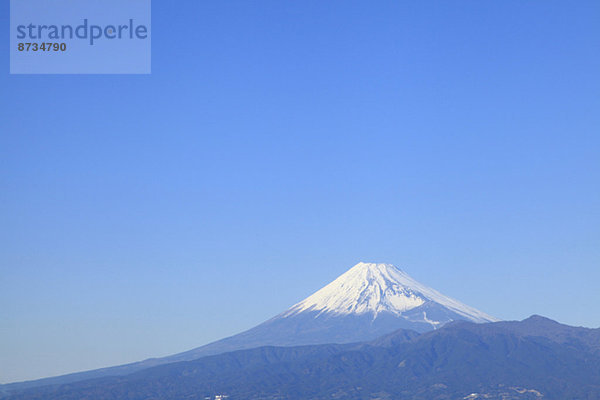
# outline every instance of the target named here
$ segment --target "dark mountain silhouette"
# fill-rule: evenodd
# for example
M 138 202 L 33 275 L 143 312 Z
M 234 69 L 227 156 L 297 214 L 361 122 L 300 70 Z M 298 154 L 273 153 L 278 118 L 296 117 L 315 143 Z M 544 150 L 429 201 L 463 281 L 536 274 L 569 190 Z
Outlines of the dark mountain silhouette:
M 600 399 L 600 330 L 566 326 L 539 316 L 533 316 L 523 321 L 477 324 L 469 322 L 453 322 L 437 330 L 421 334 L 411 331 L 401 330 L 369 342 L 339 345 L 323 345 L 292 347 L 264 347 L 205 357 L 194 361 L 180 362 L 154 367 L 125 376 L 90 380 L 72 384 L 35 388 L 9 396 L 9 400 L 89 400 L 128 399 L 132 400 L 171 399 L 212 399 L 226 394 L 229 399 L 481 399 Z

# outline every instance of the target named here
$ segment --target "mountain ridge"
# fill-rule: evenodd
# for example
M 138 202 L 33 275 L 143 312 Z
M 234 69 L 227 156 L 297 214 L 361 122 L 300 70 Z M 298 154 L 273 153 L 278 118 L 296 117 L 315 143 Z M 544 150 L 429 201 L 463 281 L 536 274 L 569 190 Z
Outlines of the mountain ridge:
M 98 400 L 127 398 L 131 400 L 154 399 L 173 400 L 183 398 L 191 400 L 213 399 L 226 394 L 229 399 L 298 400 L 309 398 L 317 400 L 336 398 L 355 400 L 404 398 L 418 400 L 479 399 L 596 399 L 600 397 L 600 354 L 594 353 L 591 346 L 582 342 L 585 337 L 593 344 L 600 344 L 600 330 L 566 326 L 547 319 L 529 318 L 522 321 L 507 321 L 479 324 L 468 322 L 457 322 L 426 333 L 398 330 L 374 341 L 341 345 L 334 344 L 288 347 L 270 346 L 238 351 L 155 367 L 123 377 L 104 378 L 62 386 L 32 389 L 13 396 L 9 400 L 78 400 L 83 398 Z

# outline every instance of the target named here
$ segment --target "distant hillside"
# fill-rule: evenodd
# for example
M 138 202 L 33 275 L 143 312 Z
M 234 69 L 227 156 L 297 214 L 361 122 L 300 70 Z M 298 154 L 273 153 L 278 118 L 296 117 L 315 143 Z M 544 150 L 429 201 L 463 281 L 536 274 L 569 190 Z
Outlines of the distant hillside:
M 600 329 L 574 328 L 541 317 L 535 316 L 520 322 L 502 322 L 479 324 L 468 322 L 455 322 L 435 331 L 422 334 L 402 330 L 370 342 L 356 344 L 289 347 L 265 347 L 222 354 L 188 362 L 181 362 L 155 367 L 126 376 L 93 380 L 67 385 L 36 388 L 11 396 L 9 400 L 121 400 L 174 400 L 178 399 L 201 400 L 227 394 L 229 400 L 246 399 L 428 399 L 557 399 L 600 399 Z

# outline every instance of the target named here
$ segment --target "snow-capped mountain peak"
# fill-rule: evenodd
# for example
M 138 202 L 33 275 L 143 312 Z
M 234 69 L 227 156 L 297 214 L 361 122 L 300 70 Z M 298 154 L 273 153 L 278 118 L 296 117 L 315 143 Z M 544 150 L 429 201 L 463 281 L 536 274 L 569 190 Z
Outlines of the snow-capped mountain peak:
M 362 263 L 357 264 L 332 282 L 304 300 L 293 306 L 281 316 L 287 317 L 308 311 L 323 314 L 335 314 L 339 315 L 372 313 L 374 318 L 383 312 L 401 316 L 406 312 L 431 303 L 436 303 L 468 320 L 476 322 L 484 322 L 497 321 L 497 319 L 464 304 L 420 283 L 401 270 L 390 264 Z M 422 318 L 428 319 L 425 313 Z
M 416 281 L 405 272 L 389 264 L 359 263 L 326 286 L 282 313 L 246 331 L 188 351 L 159 359 L 154 358 L 142 362 L 59 377 L 57 381 L 42 380 L 43 384 L 66 383 L 81 379 L 87 379 L 113 375 L 125 375 L 146 368 L 173 362 L 196 360 L 201 357 L 263 346 L 294 346 L 333 343 L 354 343 L 372 340 L 400 329 L 408 329 L 419 332 L 432 331 L 453 320 L 466 320 L 476 322 L 491 322 L 497 319 L 442 294 Z M 415 332 L 404 332 L 410 336 Z

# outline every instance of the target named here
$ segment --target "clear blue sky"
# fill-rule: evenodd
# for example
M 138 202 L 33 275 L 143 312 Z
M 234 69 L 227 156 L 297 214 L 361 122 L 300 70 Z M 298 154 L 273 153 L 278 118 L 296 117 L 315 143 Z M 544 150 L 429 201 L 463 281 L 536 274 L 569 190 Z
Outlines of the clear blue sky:
M 8 76 L 8 2 L 1 2 L 0 17 L 4 39 L 0 41 L 0 236 L 0 383 L 113 365 L 183 351 L 252 327 L 312 293 L 359 261 L 389 262 L 401 267 L 418 280 L 501 319 L 520 319 L 536 313 L 573 325 L 600 327 L 600 1 L 533 1 L 270 1 L 154 2 L 152 76 Z

